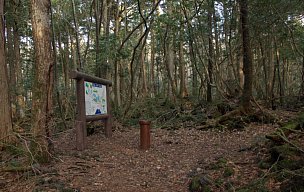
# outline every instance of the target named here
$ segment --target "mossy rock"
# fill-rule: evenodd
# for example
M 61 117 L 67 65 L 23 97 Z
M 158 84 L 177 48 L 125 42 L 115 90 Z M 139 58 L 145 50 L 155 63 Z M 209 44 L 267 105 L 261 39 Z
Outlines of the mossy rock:
M 290 144 L 285 144 L 283 145 L 275 146 L 270 150 L 271 154 L 272 161 L 273 163 L 277 162 L 276 168 L 280 170 L 283 169 L 295 170 L 303 167 L 304 165 L 304 155 L 295 148 L 289 145 Z
M 189 185 L 189 191 L 192 192 L 211 192 L 210 186 L 209 186 L 211 183 L 210 179 L 206 176 L 202 175 L 198 175 L 194 177 L 193 177 Z
M 277 166 L 278 166 L 279 169 L 284 169 L 295 170 L 299 169 L 304 166 L 304 164 L 303 160 L 286 159 L 285 159 L 284 159 L 280 161 L 279 161 Z
M 273 123 L 277 120 L 276 117 L 269 113 L 261 112 L 262 111 L 258 111 L 254 113 L 253 113 L 249 115 L 248 114 L 248 119 L 250 122 L 265 123 Z
M 288 123 L 283 124 L 281 128 L 283 131 L 288 130 L 299 130 L 304 128 L 304 113 L 300 113 L 297 117 L 296 119 L 286 122 Z
M 296 192 L 303 192 L 304 190 L 304 184 L 303 186 L 304 180 L 304 176 L 302 175 L 298 175 L 294 176 L 288 180 L 289 181 L 283 183 L 280 187 L 280 191 L 285 192 L 291 192 L 289 191 Z
M 245 129 L 246 125 L 247 126 L 246 120 L 247 119 L 241 116 L 237 116 L 235 117 L 234 117 L 226 121 L 225 122 L 226 127 L 227 125 L 227 129 L 232 130 L 241 130 Z
M 266 161 L 262 161 L 264 160 L 260 161 L 258 164 L 258 167 L 261 169 L 269 169 L 272 165 L 270 162 Z
M 233 110 L 233 108 L 229 103 L 225 102 L 221 102 L 221 103 L 216 104 L 217 110 L 223 115 L 227 113 L 228 112 Z

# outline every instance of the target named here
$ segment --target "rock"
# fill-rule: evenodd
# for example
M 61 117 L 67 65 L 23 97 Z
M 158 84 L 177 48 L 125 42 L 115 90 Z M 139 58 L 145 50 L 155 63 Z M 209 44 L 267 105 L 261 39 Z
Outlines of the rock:
M 210 187 L 208 186 L 213 183 L 212 182 L 210 178 L 206 175 L 198 175 L 194 177 L 193 178 L 189 185 L 189 191 L 192 192 L 207 192 L 211 191 Z

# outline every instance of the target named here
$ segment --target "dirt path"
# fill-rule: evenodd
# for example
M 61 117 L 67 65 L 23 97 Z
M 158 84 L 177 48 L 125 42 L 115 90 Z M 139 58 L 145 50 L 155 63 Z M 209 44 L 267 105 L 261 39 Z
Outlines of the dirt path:
M 252 147 L 253 143 L 267 133 L 274 129 L 272 126 L 251 124 L 245 131 L 237 132 L 201 131 L 193 129 L 166 130 L 158 129 L 152 129 L 152 147 L 147 151 L 143 151 L 139 149 L 139 130 L 135 128 L 123 131 L 115 131 L 111 139 L 105 138 L 101 132 L 88 137 L 88 149 L 82 152 L 75 151 L 75 140 L 74 129 L 61 134 L 55 140 L 55 147 L 57 158 L 44 172 L 32 177 L 25 182 L 12 179 L 12 186 L 5 185 L 4 191 L 21 191 L 30 191 L 35 188 L 38 191 L 67 191 L 67 189 L 85 192 L 97 191 L 114 192 L 159 192 L 164 191 L 173 192 L 184 192 L 188 191 L 188 187 L 191 176 L 199 172 L 203 172 L 210 175 L 215 179 L 218 173 L 207 170 L 209 165 L 222 158 L 226 159 L 234 165 L 235 173 L 232 178 L 235 186 L 240 186 L 254 178 L 258 173 L 254 172 L 256 164 L 256 158 L 257 154 L 252 150 L 242 150 Z
M 235 163 L 246 164 L 254 163 L 254 152 L 251 151 L 239 152 L 241 150 L 249 147 L 266 133 L 272 131 L 272 127 L 252 125 L 246 131 L 236 132 L 198 131 L 194 129 L 182 129 L 174 131 L 158 129 L 152 130 L 152 146 L 150 150 L 144 151 L 138 149 L 139 141 L 139 132 L 137 128 L 122 132 L 115 131 L 112 139 L 107 139 L 100 133 L 89 137 L 89 149 L 81 153 L 74 150 L 74 136 L 71 132 L 64 135 L 57 141 L 57 149 L 60 155 L 57 157 L 62 160 L 54 165 L 59 175 L 59 179 L 65 183 L 69 183 L 70 187 L 80 189 L 83 191 L 131 191 L 187 191 L 189 182 L 189 176 L 197 171 L 203 170 L 205 166 L 221 158 L 229 159 Z M 249 177 L 255 174 L 250 173 Z

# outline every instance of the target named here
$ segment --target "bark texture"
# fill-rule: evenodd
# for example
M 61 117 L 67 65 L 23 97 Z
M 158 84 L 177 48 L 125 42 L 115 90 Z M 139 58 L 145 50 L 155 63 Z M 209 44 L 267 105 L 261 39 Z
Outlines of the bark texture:
M 241 108 L 246 112 L 250 111 L 251 108 L 250 101 L 252 97 L 252 85 L 253 73 L 252 75 L 253 70 L 251 52 L 250 41 L 250 37 L 248 23 L 248 4 L 247 0 L 239 0 L 240 5 L 241 25 L 242 40 L 243 54 L 243 61 L 244 81 L 244 85 L 241 104 Z
M 53 55 L 51 43 L 50 11 L 50 0 L 31 0 L 31 10 L 33 34 L 35 50 L 35 78 L 33 84 L 32 117 L 32 130 L 35 141 L 32 146 L 38 161 L 48 161 L 49 159 L 50 139 L 49 141 L 50 133 L 50 116 L 52 108 L 53 77 Z
M 4 45 L 5 41 L 4 30 L 4 13 L 3 15 L 4 0 L 0 0 L 0 91 L 1 89 L 0 96 L 0 147 L 0 151 L 4 145 L 12 142 L 12 125 L 11 110 L 9 93 L 8 82 L 8 77 L 6 64 L 5 59 L 5 49 Z

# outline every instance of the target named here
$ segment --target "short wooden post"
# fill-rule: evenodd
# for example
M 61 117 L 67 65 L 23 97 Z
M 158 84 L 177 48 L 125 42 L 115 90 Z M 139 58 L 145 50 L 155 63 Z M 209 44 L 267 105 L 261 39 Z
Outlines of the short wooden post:
M 142 120 L 139 121 L 140 127 L 140 148 L 144 150 L 146 150 L 150 148 L 150 123 L 151 125 L 150 121 Z

